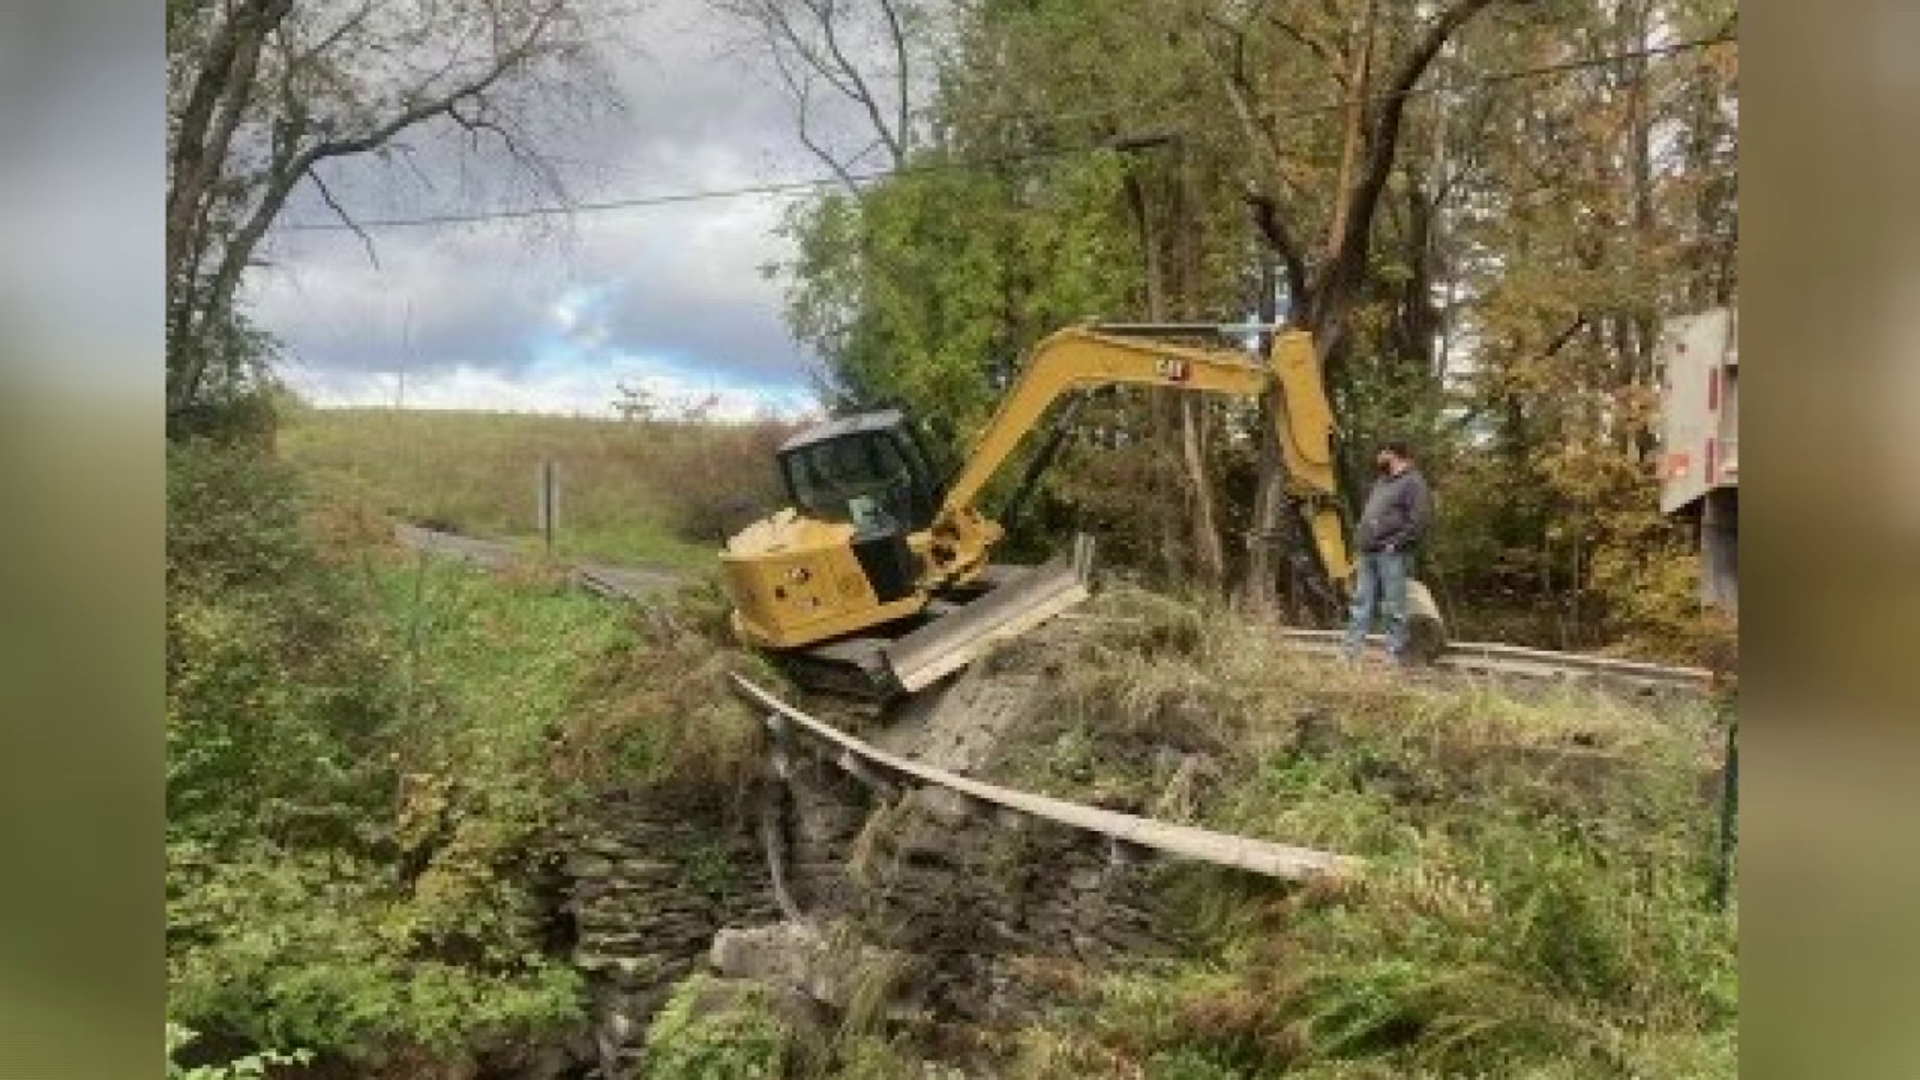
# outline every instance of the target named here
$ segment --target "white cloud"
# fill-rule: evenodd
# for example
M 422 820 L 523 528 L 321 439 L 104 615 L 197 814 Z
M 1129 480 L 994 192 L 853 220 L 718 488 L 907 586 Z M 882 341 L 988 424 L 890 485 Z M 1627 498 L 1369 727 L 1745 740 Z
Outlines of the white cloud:
M 272 238 L 269 268 L 249 283 L 253 315 L 288 346 L 287 380 L 319 401 L 391 403 L 398 370 L 407 370 L 408 405 L 603 412 L 621 379 L 664 379 L 668 396 L 719 392 L 734 410 L 804 400 L 814 359 L 791 338 L 781 318 L 781 287 L 760 272 L 789 253 L 775 229 L 787 199 L 735 198 L 579 215 L 543 239 L 512 223 L 375 231 L 379 267 L 370 265 L 358 238 L 347 232 L 279 232 Z M 732 188 L 817 174 L 819 166 L 798 150 L 782 92 L 722 54 L 725 33 L 701 0 L 662 0 L 619 37 L 644 44 L 645 55 L 616 59 L 615 76 L 630 103 L 626 114 L 601 129 L 568 132 L 567 155 L 590 164 L 574 194 L 584 199 Z M 395 216 L 467 209 L 454 183 L 422 185 L 358 162 L 328 180 L 367 216 Z M 307 191 L 289 219 L 326 222 L 331 216 Z
M 613 418 L 622 385 L 640 388 L 659 404 L 663 415 L 676 415 L 712 400 L 711 417 L 726 420 L 744 420 L 764 416 L 799 418 L 819 414 L 819 403 L 810 392 L 721 384 L 665 369 L 640 357 L 623 357 L 608 361 L 600 370 L 553 364 L 514 374 L 468 366 L 411 374 L 402 382 L 399 373 L 298 369 L 287 374 L 291 386 L 311 403 L 323 407 L 391 407 L 403 403 L 405 408 L 549 413 Z

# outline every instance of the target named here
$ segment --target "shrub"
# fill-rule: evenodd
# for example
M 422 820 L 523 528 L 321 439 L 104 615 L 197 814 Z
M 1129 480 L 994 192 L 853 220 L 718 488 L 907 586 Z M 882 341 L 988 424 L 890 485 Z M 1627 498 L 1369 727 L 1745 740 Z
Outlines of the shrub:
M 257 1046 L 303 1046 L 359 1061 L 377 1061 L 404 1047 L 422 1047 L 447 1055 L 476 1044 L 569 1023 L 580 1016 L 578 975 L 534 953 L 487 959 L 438 956 L 420 925 L 410 892 L 396 884 L 391 868 L 332 852 L 300 851 L 254 843 L 219 854 L 177 843 L 170 849 L 168 914 L 170 1013 L 188 1024 Z
M 199 1033 L 185 1026 L 168 1022 L 165 1027 L 166 1080 L 248 1080 L 266 1076 L 272 1067 L 305 1065 L 313 1059 L 312 1053 L 306 1050 L 282 1051 L 269 1049 L 243 1055 L 224 1063 L 188 1065 L 176 1059 L 199 1038 Z
M 359 825 L 372 816 L 387 775 L 380 743 L 393 703 L 381 653 L 370 647 L 369 629 L 338 582 L 316 558 L 301 531 L 298 489 L 289 470 L 261 454 L 197 441 L 168 446 L 166 707 L 169 833 L 212 840 L 252 834 L 344 844 L 359 833 Z
M 646 1080 L 775 1080 L 785 1074 L 796 1050 L 792 1029 L 774 1014 L 770 990 L 762 984 L 720 981 L 700 973 L 682 982 L 651 1024 L 646 1039 Z
M 455 1057 L 498 1040 L 572 1023 L 580 1014 L 580 980 L 565 964 L 541 954 L 543 928 L 525 856 L 548 797 L 538 754 L 549 716 L 520 704 L 565 709 L 578 661 L 567 642 L 597 651 L 609 638 L 586 614 L 618 627 L 619 620 L 581 597 L 542 598 L 536 585 L 491 609 L 469 602 L 479 591 L 472 576 L 449 575 L 454 589 L 423 598 L 413 575 L 388 569 L 382 559 L 323 561 L 303 529 L 304 502 L 289 470 L 256 450 L 190 441 L 169 446 L 167 682 L 168 794 L 168 966 L 171 1018 L 224 1049 L 299 1046 L 329 1058 L 376 1062 L 419 1050 Z M 256 1053 L 224 1067 L 239 1071 L 266 1060 Z

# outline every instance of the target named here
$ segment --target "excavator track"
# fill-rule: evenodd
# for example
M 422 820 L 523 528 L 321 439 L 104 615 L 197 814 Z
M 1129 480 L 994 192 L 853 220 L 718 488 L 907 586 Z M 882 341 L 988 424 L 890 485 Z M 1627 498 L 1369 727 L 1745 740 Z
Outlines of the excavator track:
M 883 651 L 888 639 L 881 637 L 863 636 L 833 641 L 803 649 L 770 654 L 776 665 L 791 682 L 808 691 L 863 702 L 883 704 L 905 693 L 887 667 Z

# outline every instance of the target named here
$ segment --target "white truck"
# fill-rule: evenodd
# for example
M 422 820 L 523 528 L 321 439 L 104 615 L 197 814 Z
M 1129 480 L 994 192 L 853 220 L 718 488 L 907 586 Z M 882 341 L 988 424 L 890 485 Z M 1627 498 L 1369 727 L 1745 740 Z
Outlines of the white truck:
M 1659 457 L 1661 481 L 1660 508 L 1664 514 L 1683 517 L 1695 523 L 1702 560 L 1701 601 L 1737 616 L 1737 533 L 1739 472 L 1737 307 L 1721 307 L 1670 319 L 1663 324 L 1655 358 L 1660 372 L 1662 415 Z

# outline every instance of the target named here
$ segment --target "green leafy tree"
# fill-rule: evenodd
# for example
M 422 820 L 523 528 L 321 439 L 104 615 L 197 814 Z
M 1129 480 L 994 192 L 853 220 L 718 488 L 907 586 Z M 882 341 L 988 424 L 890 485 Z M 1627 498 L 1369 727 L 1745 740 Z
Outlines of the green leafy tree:
M 1018 357 L 1047 331 L 1086 316 L 1186 319 L 1278 311 L 1316 333 L 1340 425 L 1344 487 L 1355 493 L 1368 481 L 1368 448 L 1387 434 L 1412 438 L 1440 489 L 1441 523 L 1424 570 L 1460 626 L 1564 644 L 1670 636 L 1692 618 L 1685 536 L 1654 512 L 1655 337 L 1661 317 L 1732 297 L 1737 115 L 1733 45 L 1695 45 L 1732 32 L 1734 7 L 1712 0 L 1537 5 L 1466 0 L 1425 7 L 1352 0 L 1316 5 L 1044 1 L 973 4 L 957 11 L 904 173 L 798 207 L 787 223 L 800 255 L 786 267 L 791 325 L 824 361 L 823 382 L 846 405 L 895 403 L 951 418 L 962 437 L 978 427 Z M 1257 414 L 1216 403 L 1111 400 L 1084 412 L 1070 467 L 1048 485 L 1037 519 L 1051 529 L 1093 525 L 1109 539 L 1108 554 L 1165 578 L 1217 585 L 1223 563 L 1257 605 L 1300 587 L 1270 545 L 1229 543 L 1239 536 L 1272 537 L 1289 516 Z

